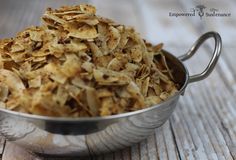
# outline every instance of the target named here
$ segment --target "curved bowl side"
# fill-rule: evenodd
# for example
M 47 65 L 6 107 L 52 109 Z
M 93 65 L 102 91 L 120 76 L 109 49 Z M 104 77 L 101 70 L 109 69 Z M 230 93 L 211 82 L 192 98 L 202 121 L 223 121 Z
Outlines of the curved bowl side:
M 25 120 L 7 115 L 4 115 L 1 111 L 0 114 L 1 119 L 0 126 L 1 134 L 7 138 L 7 140 L 15 143 L 25 148 L 37 153 L 55 155 L 63 155 L 78 156 L 93 154 L 98 154 L 112 151 L 126 147 L 145 139 L 148 135 L 152 134 L 155 129 L 163 124 L 169 117 L 173 111 L 179 98 L 175 98 L 170 101 L 165 105 L 163 105 L 153 110 L 131 116 L 117 119 L 110 124 L 110 120 L 101 121 L 101 122 L 80 123 L 76 123 L 58 124 L 57 128 L 53 128 L 58 130 L 58 132 L 65 132 L 64 128 L 59 128 L 67 125 L 71 127 L 73 126 L 75 130 L 80 130 L 82 128 L 86 130 L 86 127 L 94 128 L 94 132 L 83 134 L 81 131 L 81 134 L 67 135 L 52 133 L 46 130 L 55 126 L 55 122 L 42 122 L 45 124 L 38 124 L 31 121 Z M 42 129 L 39 127 L 37 127 L 41 125 L 46 126 L 46 129 Z
M 181 85 L 181 89 L 173 96 L 162 103 L 153 106 L 142 110 L 111 116 L 103 117 L 81 118 L 58 118 L 33 115 L 0 109 L 0 133 L 7 138 L 7 140 L 15 143 L 25 148 L 37 153 L 53 155 L 68 155 L 72 156 L 77 155 L 78 156 L 93 154 L 98 154 L 111 151 L 129 146 L 144 139 L 149 135 L 152 134 L 155 129 L 163 124 L 169 117 L 173 111 L 181 94 L 183 93 L 188 81 L 188 72 L 182 63 L 176 57 L 165 51 L 170 63 L 169 64 L 176 74 L 175 77 L 178 77 L 174 80 Z

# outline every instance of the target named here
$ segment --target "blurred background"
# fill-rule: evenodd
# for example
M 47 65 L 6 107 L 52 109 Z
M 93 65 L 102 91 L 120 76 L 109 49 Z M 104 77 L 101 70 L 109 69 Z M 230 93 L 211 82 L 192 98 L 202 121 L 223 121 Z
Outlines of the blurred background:
M 164 48 L 177 56 L 185 53 L 191 46 L 199 36 L 208 31 L 218 31 L 222 37 L 223 45 L 222 54 L 214 71 L 209 78 L 196 84 L 189 85 L 185 93 L 185 97 L 181 98 L 180 104 L 177 108 L 170 120 L 173 128 L 171 131 L 167 123 L 163 130 L 161 129 L 157 131 L 157 145 L 154 145 L 152 137 L 141 144 L 139 149 L 137 146 L 132 147 L 131 152 L 132 157 L 137 157 L 140 150 L 140 154 L 145 156 L 154 150 L 159 152 L 160 156 L 166 154 L 161 147 L 166 147 L 163 143 L 171 141 L 168 134 L 172 132 L 177 139 L 177 146 L 181 156 L 191 157 L 192 154 L 201 154 L 212 155 L 221 154 L 218 149 L 222 147 L 222 151 L 229 148 L 224 154 L 231 154 L 234 160 L 236 156 L 236 99 L 236 66 L 235 68 L 236 50 L 236 0 L 196 0 L 192 1 L 182 0 L 0 0 L 0 38 L 13 37 L 17 32 L 23 30 L 26 26 L 40 25 L 40 17 L 48 7 L 56 8 L 65 5 L 74 5 L 82 3 L 87 3 L 95 5 L 99 15 L 110 18 L 121 24 L 132 26 L 146 39 L 154 44 L 164 42 Z M 209 62 L 212 55 L 213 47 L 213 43 L 209 40 L 198 52 L 192 59 L 185 63 L 191 75 L 201 72 Z M 223 134 L 221 141 L 227 141 L 227 147 L 224 142 L 210 143 L 219 129 Z M 195 13 L 195 16 L 169 16 L 175 14 L 181 14 L 184 13 L 191 14 Z M 207 13 L 225 14 L 229 16 L 215 16 L 207 17 Z M 202 138 L 196 146 L 191 149 L 192 141 L 197 141 Z M 182 134 L 179 130 L 184 131 L 180 128 L 186 128 L 186 134 Z M 162 135 L 168 140 L 158 141 Z M 214 145 L 215 151 L 210 147 Z M 225 159 L 221 155 L 219 159 Z M 147 151 L 148 146 L 152 147 Z M 171 151 L 167 146 L 166 150 Z M 192 137 L 190 141 L 187 137 Z M 181 140 L 178 144 L 178 138 Z M 208 153 L 211 148 L 212 152 Z M 205 150 L 201 144 L 205 146 Z
M 101 0 L 26 0 L 1 0 L 0 5 L 0 38 L 11 37 L 15 35 L 15 33 L 21 30 L 27 26 L 35 25 L 39 25 L 41 16 L 47 7 L 57 8 L 62 5 L 75 5 L 81 3 L 89 3 L 96 6 L 98 14 L 113 19 L 119 23 L 134 26 L 139 33 L 146 39 L 154 43 L 165 42 L 166 48 L 179 46 L 188 47 L 193 43 L 199 35 L 207 31 L 214 30 L 221 34 L 224 42 L 224 46 L 233 46 L 236 39 L 236 18 L 235 14 L 236 0 L 227 0 L 223 1 L 217 0 L 197 1 L 175 0 Z M 189 17 L 185 16 L 179 17 L 169 16 L 170 12 L 175 13 L 189 12 L 198 5 L 204 5 L 205 7 L 204 11 L 206 12 L 213 8 L 218 9 L 218 12 L 224 12 L 232 14 L 228 17 L 202 17 L 202 19 L 196 14 L 196 16 Z
M 19 31 L 23 30 L 25 27 L 35 25 L 40 25 L 40 18 L 44 12 L 48 7 L 57 8 L 63 5 L 76 5 L 82 3 L 88 3 L 96 6 L 98 15 L 110 18 L 121 24 L 132 26 L 147 40 L 154 44 L 162 42 L 164 43 L 164 48 L 177 56 L 178 56 L 186 52 L 198 37 L 202 34 L 208 31 L 218 31 L 222 37 L 223 43 L 223 50 L 222 54 L 226 54 L 225 58 L 232 59 L 231 57 L 233 53 L 228 53 L 234 51 L 236 36 L 236 0 L 226 0 L 222 1 L 218 0 L 205 0 L 207 1 L 200 0 L 196 1 L 176 0 L 101 0 L 23 0 L 1 0 L 0 5 L 0 38 L 12 37 Z M 225 17 L 215 16 L 213 17 L 207 17 L 206 15 L 207 11 L 212 13 L 212 8 L 218 13 L 226 13 L 231 16 Z M 195 16 L 170 16 L 170 14 L 180 13 L 192 13 L 195 9 Z M 213 43 L 209 40 L 208 44 L 204 46 L 208 49 L 209 58 L 211 55 Z M 196 71 L 193 73 L 199 72 L 204 69 L 207 63 L 203 63 L 203 65 L 194 66 Z M 205 15 L 201 18 L 198 14 L 200 9 L 202 5 L 202 11 Z M 232 68 L 236 77 L 236 71 L 233 66 L 228 66 Z M 201 56 L 201 54 L 197 54 L 196 59 Z M 205 52 L 204 49 L 200 49 L 200 52 Z M 186 64 L 191 64 L 192 59 Z M 229 52 L 225 49 L 230 49 Z

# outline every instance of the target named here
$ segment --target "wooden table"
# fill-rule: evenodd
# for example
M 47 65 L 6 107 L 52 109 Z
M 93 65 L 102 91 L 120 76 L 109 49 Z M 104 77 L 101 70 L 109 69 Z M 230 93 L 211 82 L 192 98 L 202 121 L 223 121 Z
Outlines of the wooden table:
M 188 12 L 197 5 L 200 4 L 200 1 L 193 2 L 181 0 L 132 0 L 128 1 L 124 0 L 83 1 L 73 0 L 22 0 L 18 1 L 14 0 L 1 0 L 0 5 L 0 38 L 12 36 L 18 31 L 29 25 L 38 25 L 40 16 L 47 7 L 56 7 L 67 4 L 77 4 L 80 2 L 88 2 L 97 6 L 99 14 L 116 20 L 121 23 L 134 26 L 141 34 L 144 37 L 153 43 L 164 42 L 165 48 L 177 56 L 186 52 L 194 41 L 203 33 L 207 31 L 214 30 L 221 34 L 223 41 L 223 48 L 222 55 L 217 66 L 212 74 L 207 79 L 188 86 L 184 96 L 180 98 L 180 101 L 175 111 L 169 120 L 162 127 L 158 128 L 152 136 L 138 144 L 126 149 L 97 157 L 93 157 L 93 159 L 118 160 L 163 160 L 168 159 L 173 160 L 177 159 L 222 160 L 231 160 L 236 159 L 236 71 L 235 63 L 236 55 L 236 1 L 232 0 L 210 0 L 204 1 L 205 8 L 205 12 L 211 8 L 218 9 L 219 12 L 227 12 L 231 13 L 230 17 L 203 17 L 201 20 L 199 16 L 191 17 L 170 17 L 168 12 Z M 2 156 L 2 160 L 26 160 L 35 159 L 42 160 L 51 158 L 44 158 L 29 154 L 28 152 L 0 138 L 0 152 Z M 200 49 L 199 53 L 186 63 L 191 74 L 198 73 L 202 71 L 210 59 L 213 45 L 209 42 Z

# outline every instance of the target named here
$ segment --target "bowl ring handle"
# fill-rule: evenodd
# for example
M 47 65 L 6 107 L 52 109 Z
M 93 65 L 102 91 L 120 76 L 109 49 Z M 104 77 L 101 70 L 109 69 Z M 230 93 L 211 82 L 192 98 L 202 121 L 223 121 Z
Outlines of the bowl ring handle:
M 215 43 L 214 52 L 213 50 L 213 55 L 209 63 L 206 68 L 202 73 L 190 76 L 189 79 L 188 83 L 196 82 L 204 79 L 210 75 L 210 74 L 213 70 L 216 64 L 221 53 L 222 45 L 222 41 L 220 35 L 216 32 L 212 31 L 204 34 L 197 40 L 189 50 L 188 52 L 183 55 L 178 57 L 179 60 L 184 61 L 192 57 L 203 43 L 204 42 L 208 39 L 210 38 L 214 38 Z

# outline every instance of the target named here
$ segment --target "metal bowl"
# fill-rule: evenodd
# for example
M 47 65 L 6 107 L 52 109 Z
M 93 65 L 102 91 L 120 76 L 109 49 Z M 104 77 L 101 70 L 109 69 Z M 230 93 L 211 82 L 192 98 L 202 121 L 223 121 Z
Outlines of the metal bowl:
M 161 126 L 170 116 L 175 108 L 179 98 L 183 94 L 187 84 L 201 80 L 207 77 L 213 69 L 220 55 L 222 44 L 220 35 L 215 32 L 208 32 L 200 37 L 186 54 L 177 58 L 165 50 L 166 57 L 170 67 L 174 70 L 175 81 L 180 84 L 181 88 L 176 94 L 165 101 L 161 103 L 148 108 L 132 112 L 116 115 L 103 117 L 81 118 L 58 118 L 34 115 L 33 115 L 11 111 L 0 108 L 0 132 L 7 140 L 36 153 L 60 156 L 60 155 L 75 156 L 93 155 L 112 151 L 126 147 L 138 142 L 144 139 L 154 132 L 155 128 Z M 215 42 L 215 46 L 213 55 L 206 69 L 198 75 L 190 76 L 182 61 L 186 60 L 194 54 L 204 41 L 209 38 L 214 38 Z

